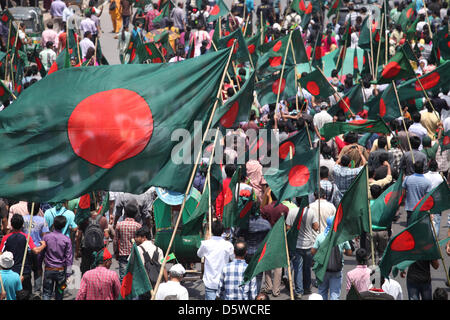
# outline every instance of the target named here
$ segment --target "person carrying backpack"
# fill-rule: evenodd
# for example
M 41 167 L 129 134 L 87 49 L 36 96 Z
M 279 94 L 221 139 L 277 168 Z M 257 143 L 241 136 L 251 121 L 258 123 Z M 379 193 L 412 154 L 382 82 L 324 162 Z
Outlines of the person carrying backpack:
M 81 257 L 80 270 L 82 274 L 91 269 L 94 261 L 93 252 L 99 252 L 105 245 L 105 232 L 108 228 L 108 221 L 105 216 L 98 214 L 94 211 L 90 218 L 87 219 L 80 223 L 76 238 L 75 258 L 78 259 Z
M 78 226 L 75 222 L 75 215 L 73 211 L 69 210 L 65 207 L 65 203 L 60 202 L 55 204 L 55 206 L 45 211 L 44 218 L 50 231 L 54 230 L 53 226 L 53 222 L 56 216 L 63 215 L 66 219 L 66 224 L 62 230 L 63 234 L 70 238 L 71 234 L 71 231 L 76 231 Z
M 149 228 L 145 225 L 136 231 L 135 236 L 135 241 L 138 246 L 138 249 L 142 263 L 143 263 L 153 289 L 155 287 L 160 270 L 162 262 L 164 258 L 164 254 L 162 250 L 158 247 L 154 245 L 152 241 L 150 241 L 151 236 Z M 150 291 L 149 293 L 143 294 L 139 296 L 140 300 L 150 300 Z M 167 271 L 165 268 L 163 271 L 164 281 L 168 282 L 168 276 Z
M 319 294 L 323 297 L 323 300 L 339 300 L 340 298 L 342 282 L 342 271 L 344 263 L 343 254 L 350 256 L 352 255 L 352 251 L 349 242 L 347 241 L 334 247 L 333 246 L 324 278 L 318 289 Z M 323 233 L 318 235 L 311 251 L 312 255 L 316 253 L 325 239 L 334 222 L 334 216 L 326 218 L 327 226 Z

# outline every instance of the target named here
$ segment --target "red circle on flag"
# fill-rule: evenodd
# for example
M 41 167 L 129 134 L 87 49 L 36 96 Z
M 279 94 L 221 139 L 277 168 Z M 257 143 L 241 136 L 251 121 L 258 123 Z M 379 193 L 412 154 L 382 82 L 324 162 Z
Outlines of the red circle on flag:
M 280 86 L 280 93 L 282 93 L 284 91 L 286 83 L 286 80 L 284 79 L 282 79 L 281 83 L 281 87 L 280 84 L 280 79 L 277 79 L 272 85 L 272 92 L 277 95 L 278 94 L 278 90 L 279 86 Z
M 75 153 L 80 157 L 89 162 L 102 168 L 109 169 L 118 163 L 141 153 L 150 141 L 153 131 L 153 120 L 152 113 L 145 99 L 135 92 L 127 89 L 118 88 L 96 93 L 82 100 L 74 109 L 68 120 L 68 138 Z
M 391 250 L 396 251 L 408 251 L 414 249 L 415 245 L 415 241 L 414 238 L 409 231 L 405 230 L 405 231 L 395 238 L 391 244 Z
M 271 67 L 276 67 L 280 65 L 281 65 L 282 61 L 282 57 L 280 56 L 277 56 L 269 58 L 269 63 Z
M 310 81 L 306 84 L 306 88 L 312 95 L 316 96 L 320 94 L 320 89 L 319 87 L 315 81 Z
M 414 9 L 413 8 L 409 8 L 406 13 L 406 16 L 408 19 L 412 17 L 414 13 Z
M 231 203 L 233 196 L 231 189 L 228 185 L 226 189 L 225 188 L 224 199 L 224 206 L 229 205 L 227 204 Z
M 91 203 L 90 195 L 88 194 L 86 194 L 82 196 L 81 195 L 78 206 L 81 209 L 86 209 L 90 208 L 90 201 Z
M 426 90 L 430 89 L 434 87 L 439 83 L 440 79 L 440 74 L 437 72 L 435 72 L 428 75 L 427 75 L 421 79 L 420 80 L 423 87 Z M 422 87 L 420 85 L 419 81 L 416 80 L 415 85 L 415 90 L 418 91 L 422 91 Z
M 224 127 L 226 128 L 230 128 L 234 123 L 237 117 L 239 110 L 239 105 L 238 101 L 236 101 L 222 117 L 220 120 L 220 124 Z
M 1 85 L 0 87 L 0 96 L 4 96 L 5 94 L 5 90 Z
M 383 99 L 381 98 L 380 97 L 379 110 L 379 114 L 382 118 L 383 117 L 386 115 L 386 105 Z
M 450 49 L 450 40 L 448 43 L 447 41 L 447 45 Z
M 283 143 L 279 148 L 279 157 L 283 159 L 287 159 L 285 158 L 290 154 L 290 150 L 292 147 L 292 155 L 296 154 L 295 153 L 295 144 L 290 141 Z
M 8 22 L 8 17 L 6 14 L 2 16 L 2 21 L 4 22 Z
M 226 46 L 229 47 L 231 47 L 236 39 L 234 38 L 230 38 L 232 39 L 229 39 Z M 233 54 L 235 54 L 237 51 L 239 47 L 239 43 L 237 40 L 235 46 L 233 50 Z
M 339 205 L 335 215 L 333 226 L 333 229 L 336 233 L 337 229 L 337 228 L 341 221 L 343 216 L 343 211 L 342 206 L 340 203 Z
M 153 61 L 151 62 L 156 63 L 162 63 L 162 62 L 161 58 L 158 57 L 151 60 Z
M 347 106 L 350 106 L 350 99 L 348 97 L 344 97 L 339 103 L 339 107 L 346 113 L 349 111 L 349 107 Z
M 425 201 L 420 208 L 420 211 L 427 211 L 433 208 L 435 203 L 434 202 L 434 198 L 431 196 L 429 196 Z
M 128 272 L 124 277 L 122 281 L 121 292 L 122 299 L 131 294 L 132 289 L 133 277 L 132 273 Z
M 300 187 L 305 185 L 308 181 L 310 176 L 310 172 L 308 168 L 306 166 L 302 165 L 297 165 L 293 167 L 292 167 L 290 171 L 289 170 L 288 178 L 289 184 L 294 187 Z
M 282 46 L 282 42 L 280 39 L 273 47 L 273 49 L 272 49 L 274 52 L 278 52 Z
M 219 5 L 215 4 L 210 13 L 210 15 L 213 15 L 214 16 L 220 13 L 220 9 Z
M 250 54 L 253 54 L 255 52 L 256 48 L 257 47 L 253 44 L 251 44 L 248 46 L 248 50 Z
M 332 9 L 336 9 L 338 6 L 340 2 L 340 0 L 336 0 L 333 5 L 332 8 Z
M 354 69 L 358 69 L 359 67 L 358 63 L 358 59 L 356 55 L 353 60 L 354 68 Z
M 145 48 L 149 55 L 152 56 L 153 54 L 151 50 L 148 46 L 145 46 Z
M 395 61 L 390 61 L 385 67 L 382 73 L 382 77 L 388 79 L 393 78 L 399 74 L 401 70 L 401 66 Z
M 450 144 L 450 137 L 449 136 L 445 136 L 443 139 L 443 145 L 447 145 Z
M 354 120 L 349 122 L 349 124 L 354 125 L 361 125 L 366 123 L 368 121 L 364 119 L 360 120 Z

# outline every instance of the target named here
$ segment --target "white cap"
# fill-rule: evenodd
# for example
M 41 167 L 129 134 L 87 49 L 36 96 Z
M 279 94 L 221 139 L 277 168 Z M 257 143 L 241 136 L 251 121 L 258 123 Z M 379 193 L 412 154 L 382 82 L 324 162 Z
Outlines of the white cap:
M 281 27 L 278 23 L 274 23 L 276 24 L 273 24 L 272 29 L 277 29 L 275 30 L 281 31 Z
M 169 269 L 169 273 L 174 275 L 177 276 L 183 276 L 186 272 L 185 268 L 180 264 L 175 264 Z
M 12 268 L 14 264 L 14 260 L 12 252 L 6 251 L 2 253 L 0 256 L 0 267 L 5 268 L 3 269 L 8 269 Z
M 323 300 L 323 298 L 320 294 L 314 293 L 313 293 L 310 295 L 308 300 Z

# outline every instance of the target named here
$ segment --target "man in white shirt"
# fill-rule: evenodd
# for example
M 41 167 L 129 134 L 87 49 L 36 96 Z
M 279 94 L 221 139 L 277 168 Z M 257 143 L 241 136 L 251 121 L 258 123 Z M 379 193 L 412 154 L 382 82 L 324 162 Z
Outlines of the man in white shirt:
M 319 130 L 324 126 L 324 124 L 333 122 L 333 118 L 327 111 L 328 105 L 326 102 L 322 102 L 320 106 L 321 111 L 320 112 L 315 114 L 313 118 L 313 122 L 316 128 Z
M 53 47 L 53 42 L 51 41 L 47 41 L 46 45 L 46 49 L 42 50 L 39 54 L 39 56 L 43 65 L 45 70 L 47 71 L 49 70 L 56 59 L 56 54 L 54 50 L 52 49 Z
M 429 162 L 428 167 L 429 171 L 428 172 L 424 174 L 424 177 L 431 182 L 431 188 L 433 189 L 437 187 L 444 181 L 441 175 L 438 171 L 438 164 L 436 160 L 432 158 Z M 435 212 L 437 213 L 431 215 L 434 226 L 436 231 L 436 235 L 439 236 L 440 225 L 441 217 L 442 212 Z
M 215 300 L 218 292 L 221 273 L 226 264 L 234 259 L 234 248 L 232 244 L 221 237 L 225 228 L 220 221 L 214 221 L 212 224 L 212 237 L 206 236 L 204 241 L 202 241 L 200 247 L 197 252 L 198 257 L 205 258 L 204 265 L 204 271 L 203 280 L 205 287 L 205 300 Z
M 326 194 L 325 190 L 321 187 L 320 200 L 319 199 L 317 190 L 314 194 L 316 201 L 312 202 L 309 207 L 314 213 L 318 217 L 319 223 L 319 233 L 322 233 L 325 229 L 327 224 L 326 223 L 327 218 L 335 215 L 336 211 L 336 207 L 333 204 L 326 200 Z M 319 208 L 319 200 L 320 202 L 320 211 Z
M 412 118 L 414 122 L 410 127 L 409 126 L 408 132 L 417 135 L 420 139 L 422 142 L 423 137 L 427 135 L 428 133 L 427 129 L 420 123 L 421 119 L 421 114 L 418 112 L 416 112 L 412 114 Z
M 84 34 L 84 36 L 83 40 L 80 41 L 80 45 L 82 57 L 84 59 L 89 48 L 91 47 L 95 49 L 95 46 L 91 39 L 92 39 L 92 35 L 90 31 L 86 31 Z
M 165 282 L 160 285 L 156 294 L 155 300 L 189 300 L 189 295 L 187 289 L 180 283 L 185 273 L 184 267 L 180 264 L 174 264 L 169 270 L 169 281 Z

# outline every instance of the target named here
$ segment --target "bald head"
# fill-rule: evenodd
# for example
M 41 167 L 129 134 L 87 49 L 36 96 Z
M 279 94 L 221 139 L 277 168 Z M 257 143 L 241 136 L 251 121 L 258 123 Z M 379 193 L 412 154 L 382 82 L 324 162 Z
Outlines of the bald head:
M 247 247 L 246 242 L 242 240 L 239 240 L 235 243 L 234 248 L 235 257 L 238 258 L 244 259 L 247 251 Z

